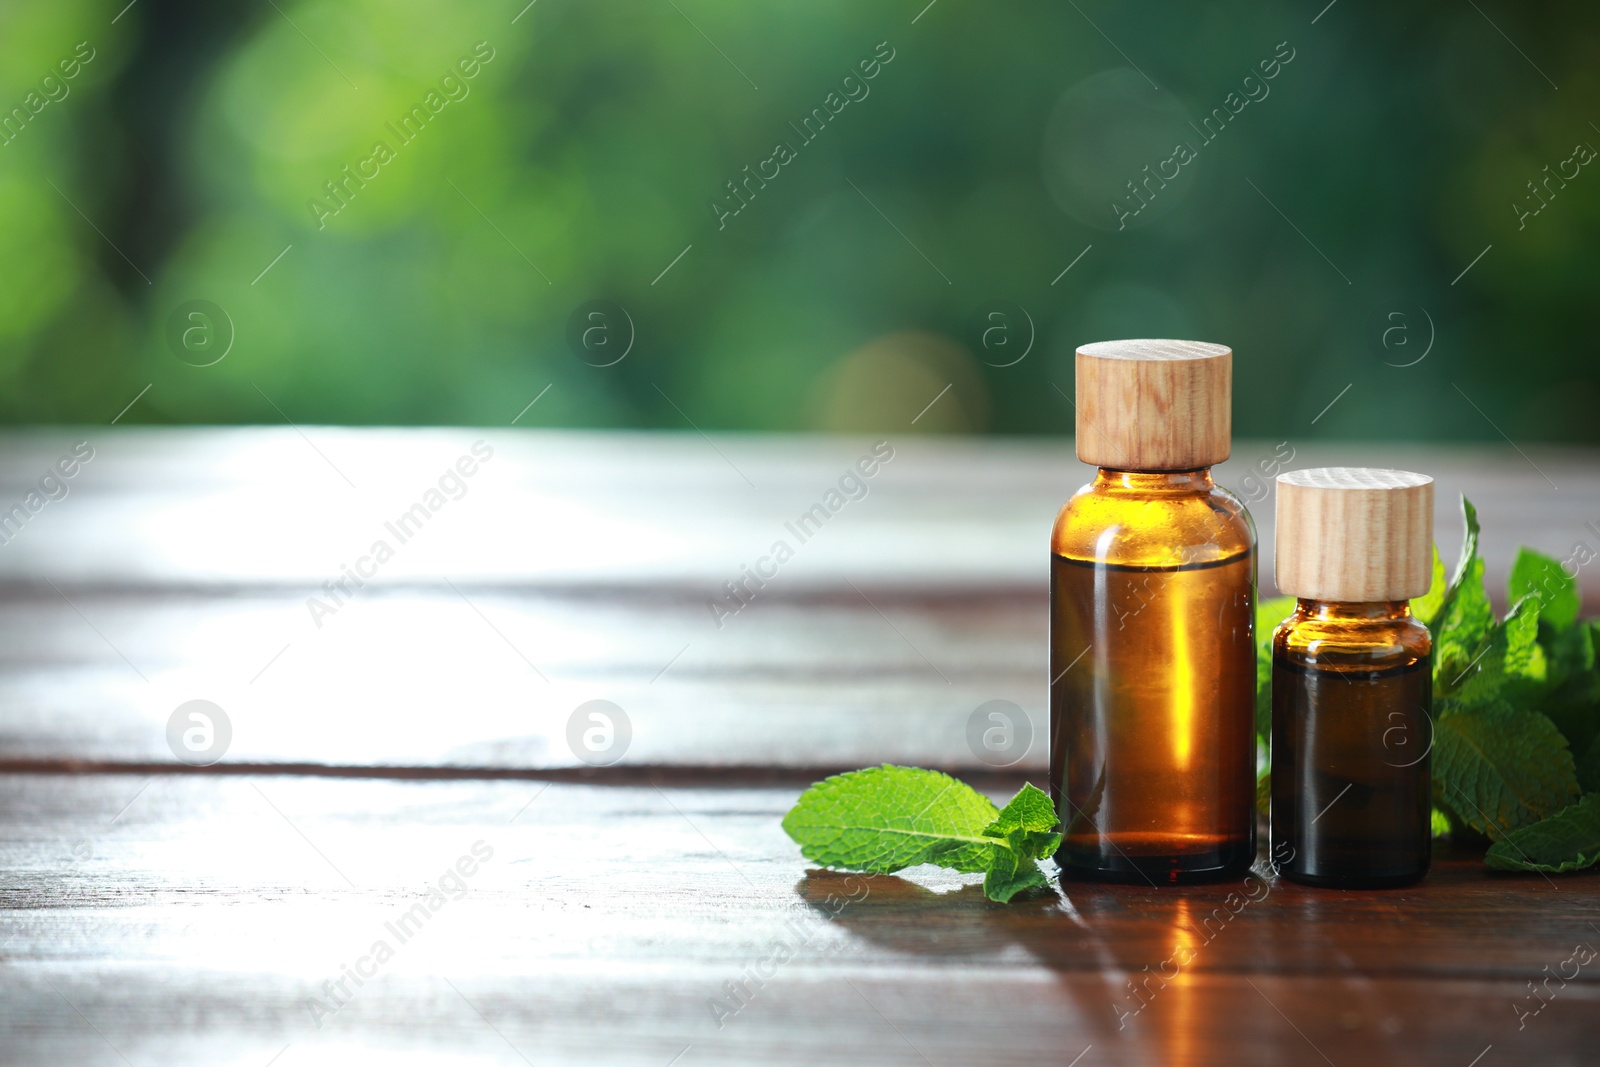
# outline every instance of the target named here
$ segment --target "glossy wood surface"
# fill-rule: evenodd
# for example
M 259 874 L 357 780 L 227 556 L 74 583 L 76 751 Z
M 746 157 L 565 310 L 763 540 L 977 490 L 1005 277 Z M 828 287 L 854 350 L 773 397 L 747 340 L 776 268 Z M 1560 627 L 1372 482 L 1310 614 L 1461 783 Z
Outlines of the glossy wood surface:
M 1076 884 L 1012 907 L 987 903 L 970 878 L 928 869 L 870 879 L 810 870 L 777 823 L 814 774 L 888 760 L 948 767 L 1001 798 L 1044 769 L 1045 535 L 1056 506 L 1087 477 L 1070 444 L 895 440 L 896 454 L 746 608 L 718 627 L 707 603 L 873 445 L 868 441 L 306 429 L 12 434 L 0 454 L 0 502 L 17 499 L 74 440 L 93 439 L 96 457 L 0 551 L 0 1062 L 29 1064 L 626 1063 L 1366 1064 L 1586 1064 L 1600 1041 L 1600 959 L 1577 968 L 1576 946 L 1600 947 L 1600 876 L 1490 875 L 1471 854 L 1443 852 L 1423 885 L 1384 893 L 1328 893 L 1267 879 L 1178 890 Z M 1518 540 L 1563 553 L 1600 515 L 1600 463 L 1591 452 L 1530 451 L 1555 491 L 1515 451 L 1395 449 L 1382 462 L 1436 474 L 1445 555 L 1460 537 L 1449 499 L 1465 487 L 1483 512 L 1491 583 L 1502 579 Z M 305 600 L 481 438 L 497 451 L 376 579 L 316 627 Z M 176 705 L 198 697 L 225 709 L 234 737 L 219 765 L 187 768 L 169 750 L 165 727 Z M 969 715 L 994 698 L 1029 712 L 1036 741 L 1010 768 L 994 768 L 967 744 Z M 632 736 L 617 763 L 591 767 L 567 741 L 574 708 L 596 698 L 623 708 Z M 335 983 L 382 939 L 395 951 L 341 1007 Z M 1374 462 L 1375 448 L 1300 448 L 1295 464 Z M 494 854 L 448 884 L 428 913 L 429 891 L 480 843 Z M 403 945 L 388 928 L 420 905 L 429 916 Z
M 1558 970 L 1579 943 L 1595 945 L 1600 879 L 1489 876 L 1473 858 L 1441 856 L 1434 876 L 1417 888 L 1380 894 L 1321 892 L 1266 878 L 1178 891 L 1068 883 L 1057 894 L 1005 907 L 985 902 L 973 878 L 924 869 L 902 877 L 857 877 L 809 870 L 777 825 L 798 787 L 368 781 L 105 774 L 88 776 L 10 775 L 0 779 L 5 887 L 0 896 L 0 1016 L 11 1062 L 256 1063 L 324 1063 L 365 1049 L 475 1061 L 665 1064 L 687 1047 L 682 1062 L 1064 1063 L 1092 1045 L 1081 1063 L 1305 1063 L 1466 1063 L 1491 1044 L 1498 1063 L 1581 1063 L 1592 1053 L 1600 990 L 1589 971 L 1535 1000 L 1526 983 Z M 478 842 L 493 853 L 401 944 L 393 929 Z M 395 952 L 347 998 L 324 989 L 382 941 Z M 741 1008 L 726 983 L 743 981 L 753 994 Z M 1162 973 L 1137 998 L 1126 983 Z

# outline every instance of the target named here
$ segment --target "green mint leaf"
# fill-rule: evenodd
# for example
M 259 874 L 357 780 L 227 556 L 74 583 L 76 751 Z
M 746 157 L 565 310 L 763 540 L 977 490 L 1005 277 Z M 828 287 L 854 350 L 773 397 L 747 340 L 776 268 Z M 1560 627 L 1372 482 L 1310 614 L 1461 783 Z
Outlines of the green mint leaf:
M 1297 599 L 1291 595 L 1257 600 L 1254 621 L 1254 631 L 1256 651 L 1255 725 L 1258 750 L 1258 765 L 1262 768 L 1257 781 L 1258 811 L 1268 811 L 1266 803 L 1258 801 L 1262 795 L 1270 796 L 1270 763 L 1263 756 L 1270 751 L 1272 710 L 1271 701 L 1273 635 L 1278 625 L 1293 613 Z
M 1049 884 L 1048 878 L 1039 867 L 1036 858 L 1024 854 L 1019 847 L 994 849 L 990 866 L 985 875 L 984 891 L 987 898 L 1003 903 L 1008 902 L 1018 893 L 1024 890 L 1044 887 Z M 1042 835 L 1059 843 L 1060 836 L 1056 834 Z M 1026 831 L 1019 831 L 1012 835 L 1013 841 Z
M 1291 595 L 1257 600 L 1255 613 L 1255 632 L 1257 673 L 1255 723 L 1257 738 L 1264 745 L 1270 745 L 1271 727 L 1271 701 L 1272 647 L 1273 634 L 1278 625 L 1293 613 L 1297 599 Z
M 1593 865 L 1600 860 L 1600 797 L 1591 795 L 1539 822 L 1511 833 L 1490 847 L 1485 857 L 1487 866 L 1500 870 L 1533 871 L 1557 873 L 1579 870 Z
M 1449 812 L 1438 807 L 1434 807 L 1431 811 L 1431 835 L 1435 838 L 1448 837 L 1451 831 L 1451 817 Z
M 1548 691 L 1540 694 L 1533 705 L 1550 718 L 1567 739 L 1571 750 L 1578 758 L 1580 783 L 1586 782 L 1585 764 L 1596 740 L 1600 738 L 1600 673 L 1588 668 L 1570 672 L 1558 684 L 1553 680 Z M 1574 627 L 1561 635 L 1581 634 L 1587 639 L 1586 627 Z M 1600 787 L 1600 778 L 1595 778 L 1596 785 L 1584 785 L 1586 792 Z M 1552 665 L 1552 675 L 1557 669 Z
M 1029 783 L 1025 783 L 1015 796 L 1000 810 L 996 818 L 982 831 L 985 836 L 1004 837 L 1017 830 L 1032 831 L 1049 831 L 1057 825 L 1058 819 L 1054 806 L 1048 794 Z
M 1549 680 L 1553 686 L 1558 686 L 1573 678 L 1592 673 L 1596 662 L 1594 637 L 1597 632 L 1588 625 L 1576 625 L 1557 631 L 1547 627 L 1541 630 L 1541 640 L 1549 666 Z
M 1524 688 L 1544 682 L 1546 667 L 1543 649 L 1537 644 L 1539 612 L 1538 601 L 1530 596 L 1517 603 L 1501 622 L 1491 624 L 1476 648 L 1463 650 L 1462 654 L 1470 653 L 1470 658 L 1458 673 L 1438 679 L 1435 695 L 1453 699 L 1461 705 L 1486 704 L 1501 696 L 1508 683 L 1524 683 Z
M 886 874 L 923 863 L 934 863 L 961 871 L 985 873 L 984 890 L 989 899 L 1007 903 L 1019 892 L 1049 884 L 1037 861 L 1053 854 L 1061 841 L 1054 807 L 1048 795 L 1028 783 L 1000 811 L 983 795 L 948 775 L 923 769 L 884 765 L 832 777 L 807 789 L 783 821 L 783 827 L 800 846 L 805 857 L 821 865 Z
M 1478 666 L 1477 657 L 1484 649 L 1484 644 L 1494 623 L 1493 612 L 1481 582 L 1482 561 L 1475 561 L 1471 569 L 1476 578 L 1470 590 L 1447 605 L 1434 625 L 1434 675 L 1436 695 L 1445 693 Z
M 1025 784 L 1000 811 L 996 819 L 984 829 L 985 836 L 1005 838 L 1007 847 L 994 849 L 984 883 L 985 896 L 1000 902 L 1007 902 L 1019 891 L 1048 886 L 1048 877 L 1039 869 L 1037 861 L 1052 856 L 1061 841 L 1061 834 L 1052 832 L 1058 823 L 1057 814 L 1048 794 L 1029 784 Z
M 1432 546 L 1432 577 L 1429 591 L 1421 597 L 1413 598 L 1410 603 L 1412 614 L 1423 623 L 1431 626 L 1443 603 L 1448 584 L 1446 573 L 1437 544 Z
M 1588 626 L 1575 626 L 1554 637 L 1550 643 L 1554 659 L 1558 662 L 1566 673 L 1577 673 L 1595 670 L 1600 664 L 1600 620 L 1592 620 Z
M 1541 618 L 1557 631 L 1566 630 L 1577 621 L 1581 605 L 1579 588 L 1575 577 L 1567 574 L 1561 563 L 1554 558 L 1524 547 L 1519 552 L 1512 566 L 1508 582 L 1509 600 L 1515 602 L 1526 596 L 1533 596 L 1539 601 Z
M 1473 660 L 1494 621 L 1493 611 L 1483 583 L 1483 563 L 1478 554 L 1479 525 L 1475 509 L 1463 495 L 1462 506 L 1466 531 L 1460 559 L 1431 627 L 1435 638 L 1434 663 L 1436 696 L 1446 691 L 1450 682 L 1474 665 Z
M 1018 831 L 1007 835 L 1007 843 L 1014 854 L 1022 859 L 1042 860 L 1052 858 L 1060 845 L 1063 836 L 1058 832 L 1038 832 Z
M 1558 632 L 1541 626 L 1541 643 L 1547 659 L 1547 689 L 1532 702 L 1538 709 L 1548 715 L 1567 738 L 1574 754 L 1587 754 L 1600 732 L 1600 672 L 1596 671 L 1596 638 L 1600 633 L 1592 623 L 1581 623 Z M 1585 757 L 1580 756 L 1580 782 L 1586 781 L 1584 769 Z M 1585 789 L 1600 788 L 1598 783 Z
M 1463 493 L 1461 500 L 1465 534 L 1461 552 L 1456 569 L 1446 590 L 1445 600 L 1446 605 L 1468 581 L 1472 562 L 1479 562 L 1478 545 L 1480 526 L 1475 508 Z
M 1580 786 L 1586 793 L 1600 793 L 1600 734 L 1597 734 L 1588 746 L 1584 754 L 1577 762 L 1577 775 Z
M 1509 681 L 1543 682 L 1546 677 L 1546 658 L 1537 640 L 1542 612 L 1540 605 L 1534 598 L 1530 597 L 1514 605 L 1502 622 L 1494 628 L 1504 635 L 1503 673 Z M 1494 636 L 1495 647 L 1499 646 L 1500 636 Z
M 1432 754 L 1435 785 L 1443 800 L 1466 824 L 1496 840 L 1508 833 L 1533 824 L 1571 803 L 1579 794 L 1573 758 L 1564 737 L 1547 717 L 1536 712 L 1517 709 L 1502 701 L 1462 708 L 1447 700 L 1439 703 Z
M 941 772 L 885 764 L 828 778 L 805 791 L 783 821 L 783 828 L 800 846 L 805 858 L 821 865 L 875 873 L 890 873 L 923 863 L 934 863 L 970 873 L 989 870 L 998 841 L 984 836 L 983 829 L 999 815 L 993 803 L 966 784 Z
M 1463 842 L 1473 839 L 1478 839 L 1482 845 L 1487 846 L 1487 839 L 1465 823 L 1442 798 L 1441 780 L 1436 773 L 1433 780 L 1434 792 L 1434 804 L 1431 815 L 1431 825 L 1434 836 L 1453 838 Z

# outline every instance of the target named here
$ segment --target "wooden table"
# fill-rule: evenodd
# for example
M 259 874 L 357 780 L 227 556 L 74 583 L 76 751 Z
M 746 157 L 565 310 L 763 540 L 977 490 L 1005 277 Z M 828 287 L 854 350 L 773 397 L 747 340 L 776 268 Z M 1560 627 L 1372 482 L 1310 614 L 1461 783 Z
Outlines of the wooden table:
M 1442 850 L 1431 878 L 1414 889 L 1370 894 L 1315 891 L 1269 879 L 1246 898 L 1231 884 L 1180 890 L 1065 884 L 1057 894 L 1008 906 L 987 904 L 971 878 L 927 870 L 869 878 L 808 870 L 778 820 L 815 776 L 886 760 L 947 768 L 1000 798 L 1043 771 L 1047 529 L 1057 505 L 1087 476 L 1066 443 L 892 439 L 893 456 L 802 543 L 789 529 L 873 446 L 864 440 L 475 431 L 221 430 L 159 432 L 92 428 L 5 435 L 0 455 L 0 510 L 24 502 L 0 555 L 0 1059 L 7 1063 L 276 1064 L 419 1062 L 1070 1064 L 1592 1064 L 1600 1034 L 1600 961 L 1531 993 L 1583 944 L 1600 947 L 1600 876 L 1490 876 L 1473 856 Z M 1377 463 L 1429 471 L 1440 480 L 1439 538 L 1448 558 L 1460 542 L 1453 495 L 1467 490 L 1483 513 L 1491 585 L 1500 588 L 1517 542 L 1565 555 L 1575 540 L 1599 547 L 1600 455 L 1582 451 L 1320 445 L 1300 447 L 1295 464 Z M 990 699 L 1012 700 L 1028 712 L 1036 740 L 1012 767 L 987 767 L 966 744 L 967 717 Z M 216 704 L 232 733 L 219 763 L 191 768 L 168 742 L 169 719 L 192 699 Z M 745 608 L 719 618 L 709 605 L 783 539 L 793 551 Z M 80 439 L 93 449 L 57 498 L 28 513 L 25 494 Z M 572 744 L 574 709 L 595 699 L 616 705 L 611 749 Z M 1236 481 L 1275 444 L 1244 442 L 1220 479 Z M 1600 603 L 1599 564 L 1581 573 L 1590 604 Z M 1270 499 L 1255 512 L 1270 559 Z

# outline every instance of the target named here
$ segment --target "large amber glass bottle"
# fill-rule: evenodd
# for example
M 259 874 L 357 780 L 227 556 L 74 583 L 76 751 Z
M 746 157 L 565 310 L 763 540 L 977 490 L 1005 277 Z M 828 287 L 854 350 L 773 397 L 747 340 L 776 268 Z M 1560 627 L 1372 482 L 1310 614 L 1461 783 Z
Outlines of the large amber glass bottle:
M 1242 874 L 1254 860 L 1254 529 L 1243 503 L 1215 484 L 1208 468 L 1228 456 L 1231 351 L 1224 346 L 1178 341 L 1122 341 L 1083 346 L 1078 354 L 1077 446 L 1080 459 L 1100 467 L 1097 476 L 1061 508 L 1052 535 L 1051 671 L 1051 787 L 1065 836 L 1056 858 L 1065 876 L 1166 885 Z
M 1271 820 L 1274 857 L 1283 876 L 1306 884 L 1350 889 L 1394 887 L 1415 882 L 1428 872 L 1431 850 L 1431 637 L 1426 627 L 1410 614 L 1408 598 L 1426 593 L 1431 575 L 1432 480 L 1409 472 L 1347 468 L 1329 468 L 1287 473 L 1279 478 L 1276 566 L 1279 589 L 1298 597 L 1295 611 L 1273 634 Z

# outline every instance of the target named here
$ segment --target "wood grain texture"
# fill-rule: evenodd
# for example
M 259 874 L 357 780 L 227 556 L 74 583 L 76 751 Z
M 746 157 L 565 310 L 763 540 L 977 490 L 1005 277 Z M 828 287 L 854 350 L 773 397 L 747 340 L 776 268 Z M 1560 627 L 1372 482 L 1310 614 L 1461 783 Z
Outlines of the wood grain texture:
M 1432 479 L 1424 474 L 1382 469 L 1340 467 L 1303 469 L 1277 476 L 1275 576 L 1278 589 L 1285 594 L 1318 600 L 1352 602 L 1399 601 L 1424 595 L 1430 589 L 1434 503 Z
M 764 489 L 756 493 L 701 439 L 485 431 L 497 451 L 419 535 L 330 616 L 307 607 L 376 534 L 481 438 L 467 431 L 359 432 L 309 428 L 314 449 L 292 431 L 139 431 L 96 436 L 96 456 L 0 553 L 0 761 L 173 763 L 164 725 L 182 701 L 211 699 L 234 720 L 230 763 L 519 770 L 584 769 L 567 740 L 567 721 L 581 702 L 605 698 L 625 709 L 633 726 L 627 767 L 843 769 L 888 759 L 966 772 L 991 769 L 967 741 L 967 719 L 991 699 L 1017 704 L 1033 739 L 1012 754 L 1023 771 L 1044 768 L 1048 528 L 1062 500 L 1089 473 L 1063 444 L 906 439 L 852 500 L 731 618 L 713 613 L 725 590 L 799 515 L 872 448 L 872 441 L 724 438 L 716 446 Z M 1600 462 L 1588 452 L 1529 453 L 1564 488 L 1554 493 L 1514 450 L 1244 445 L 1231 471 L 1233 487 L 1256 507 L 1264 558 L 1272 555 L 1272 467 L 1384 454 L 1438 475 L 1440 494 L 1468 490 L 1481 509 L 1490 585 L 1498 598 L 1518 542 L 1560 553 L 1600 522 Z M 18 498 L 80 435 L 12 434 L 0 456 L 0 501 Z M 1460 518 L 1442 506 L 1435 530 L 1448 559 L 1460 541 Z M 1590 604 L 1600 603 L 1599 566 L 1579 572 Z M 353 491 L 319 455 L 318 447 L 362 488 Z
M 869 592 L 1045 591 L 1049 529 L 1062 503 L 1094 473 L 1074 457 L 1072 441 L 892 437 L 895 456 L 813 537 L 801 545 L 783 526 L 820 501 L 873 445 L 870 439 L 736 435 L 642 435 L 510 430 L 358 430 L 306 427 L 304 439 L 294 429 L 9 431 L 0 434 L 0 510 L 21 499 L 76 440 L 91 440 L 96 455 L 69 484 L 66 498 L 47 503 L 0 551 L 0 587 L 105 587 L 145 591 L 291 589 L 304 598 L 353 563 L 479 439 L 497 450 L 454 499 L 369 582 L 370 589 L 469 583 L 593 592 L 673 589 L 709 600 L 787 535 L 796 553 L 762 594 L 768 599 L 842 589 L 846 577 Z M 1265 559 L 1272 551 L 1274 477 L 1285 470 L 1317 466 L 1396 467 L 1434 475 L 1438 503 L 1434 536 L 1449 561 L 1462 541 L 1458 495 L 1470 495 L 1483 519 L 1482 546 L 1491 587 L 1498 597 L 1519 544 L 1567 557 L 1578 540 L 1600 552 L 1600 450 L 1496 446 L 1282 441 L 1239 441 L 1216 477 L 1252 507 Z M 1579 574 L 1592 603 L 1600 603 L 1600 565 Z
M 986 902 L 971 878 L 925 870 L 876 879 L 809 871 L 778 823 L 812 774 L 890 759 L 951 768 L 1002 798 L 1043 768 L 1047 530 L 1061 502 L 1091 475 L 1065 443 L 896 438 L 868 477 L 872 440 L 310 429 L 0 434 L 0 653 L 0 1059 L 7 1063 L 300 1065 L 361 1062 L 798 1063 L 1189 1064 L 1586 1062 L 1600 995 L 1593 964 L 1536 998 L 1530 988 L 1591 943 L 1599 877 L 1489 876 L 1474 857 L 1443 854 L 1422 886 L 1381 894 L 1328 894 L 1270 880 L 1183 890 L 1078 885 L 1010 908 Z M 1288 466 L 1361 463 L 1426 470 L 1479 503 L 1491 585 L 1500 586 L 1518 542 L 1565 555 L 1574 539 L 1599 547 L 1600 467 L 1594 452 L 1243 443 L 1218 475 L 1256 507 L 1270 554 L 1272 476 Z M 173 709 L 198 697 L 221 706 L 234 732 L 222 764 L 183 768 L 165 740 Z M 987 700 L 1011 700 L 1033 736 L 1008 770 L 984 761 L 967 740 L 969 717 Z M 592 767 L 570 738 L 574 711 L 597 698 L 617 704 L 631 729 L 618 763 Z M 735 612 L 724 597 L 783 538 L 795 551 Z M 40 481 L 80 440 L 94 448 L 61 491 Z M 357 589 L 337 585 L 385 537 L 394 550 Z M 1460 523 L 1444 508 L 1435 533 L 1453 555 Z M 372 966 L 364 985 L 334 997 L 346 967 Z M 813 515 L 804 541 L 787 527 Z M 404 541 L 387 529 L 412 515 Z
M 362 595 L 317 628 L 293 595 L 172 595 L 44 590 L 0 601 L 0 760 L 44 762 L 75 760 L 177 763 L 166 738 L 166 721 L 185 700 L 204 699 L 219 705 L 232 722 L 228 762 L 472 768 L 583 768 L 567 732 L 577 706 L 599 698 L 616 703 L 631 722 L 630 739 L 616 754 L 629 766 L 847 769 L 882 759 L 955 768 L 985 766 L 967 745 L 967 720 L 981 703 L 1008 699 L 1028 717 L 1033 740 L 1014 753 L 1029 767 L 1044 766 L 1046 601 L 1040 596 L 907 597 L 856 592 L 757 601 L 718 630 L 702 602 L 677 593 L 628 597 L 501 590 L 471 584 L 437 590 L 401 589 Z
M 986 903 L 972 878 L 923 869 L 895 878 L 811 872 L 777 824 L 799 789 L 671 788 L 523 783 L 384 783 L 265 778 L 0 775 L 0 1026 L 9 1063 L 139 1064 L 348 1062 L 355 1053 L 479 1062 L 692 1063 L 1059 1063 L 1100 1064 L 1467 1063 L 1493 1044 L 1488 1062 L 1578 1064 L 1591 1053 L 1600 988 L 1593 963 L 1539 1001 L 1527 989 L 1584 945 L 1600 944 L 1593 922 L 1600 877 L 1491 876 L 1470 859 L 1443 855 L 1425 884 L 1384 894 L 1316 891 L 1267 878 L 1179 891 L 1080 884 L 1011 907 Z M 436 910 L 392 931 L 476 845 L 493 853 L 447 887 Z M 371 974 L 341 1006 L 324 986 L 359 964 Z M 1165 971 L 1137 998 L 1127 981 Z M 740 1007 L 729 990 L 741 981 L 754 994 Z M 392 958 L 376 963 L 375 942 L 391 942 Z M 315 1019 L 310 1000 L 335 1010 Z
M 1180 340 L 1125 340 L 1088 343 L 1076 351 L 1076 442 L 1078 458 L 1088 464 L 1122 470 L 1145 471 L 1189 470 L 1222 463 L 1231 453 L 1232 350 L 1224 345 Z

